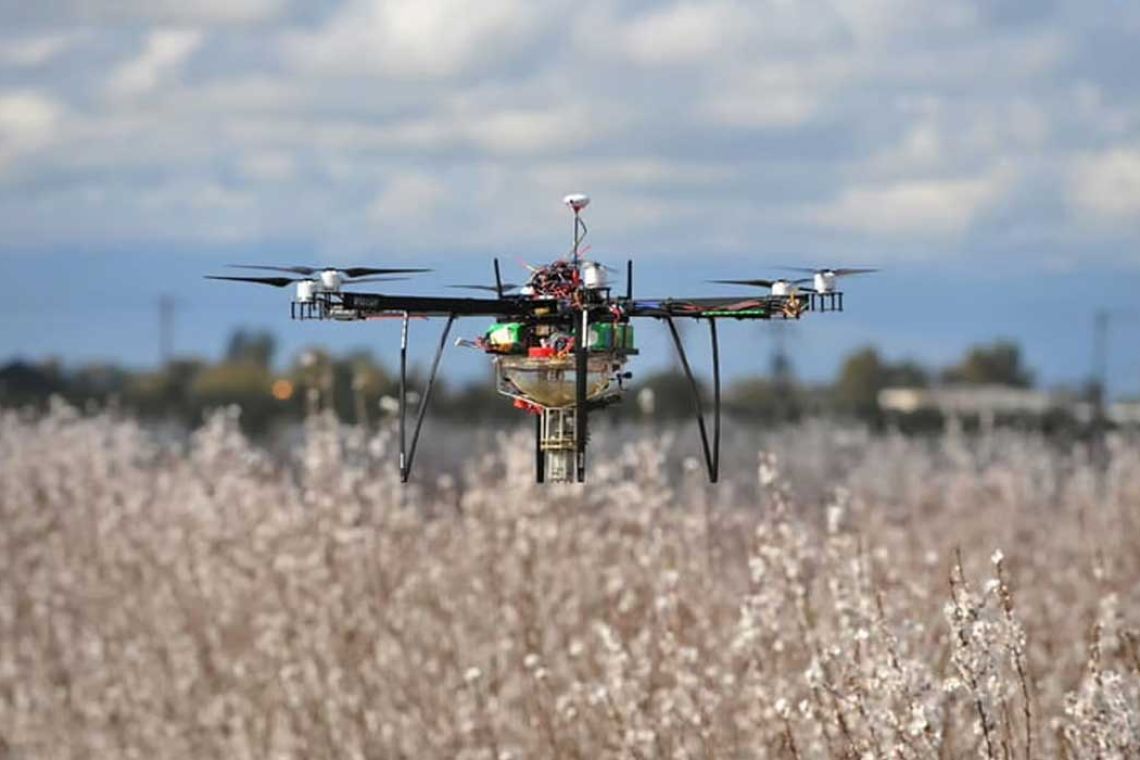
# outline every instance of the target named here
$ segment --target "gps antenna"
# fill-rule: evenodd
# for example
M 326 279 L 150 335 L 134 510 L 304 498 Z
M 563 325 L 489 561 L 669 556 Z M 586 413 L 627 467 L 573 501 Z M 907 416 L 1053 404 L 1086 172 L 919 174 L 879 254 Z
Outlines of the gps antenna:
M 574 212 L 574 232 L 573 261 L 576 267 L 580 262 L 580 245 L 587 232 L 586 225 L 581 221 L 580 214 L 590 204 L 590 199 L 586 194 L 577 193 L 568 195 L 563 198 L 563 203 L 569 207 Z

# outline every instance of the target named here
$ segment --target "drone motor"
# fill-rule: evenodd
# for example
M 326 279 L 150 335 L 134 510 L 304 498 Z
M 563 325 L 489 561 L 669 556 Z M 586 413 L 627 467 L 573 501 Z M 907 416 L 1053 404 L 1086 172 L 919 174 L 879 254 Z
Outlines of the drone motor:
M 581 271 L 582 283 L 585 288 L 593 290 L 603 289 L 607 287 L 608 283 L 607 273 L 605 267 L 595 262 L 587 262 L 582 265 Z
M 296 290 L 295 299 L 297 303 L 306 304 L 311 304 L 315 301 L 316 287 L 317 283 L 313 280 L 303 279 L 296 282 Z
M 818 293 L 830 293 L 835 291 L 837 276 L 833 270 L 822 270 L 814 273 L 813 278 L 813 288 Z
M 789 296 L 794 295 L 797 289 L 795 283 L 785 279 L 779 279 L 771 283 L 771 294 L 774 296 Z
M 341 271 L 336 269 L 324 269 L 319 274 L 320 282 L 322 289 L 326 292 L 335 293 L 339 292 L 344 281 Z

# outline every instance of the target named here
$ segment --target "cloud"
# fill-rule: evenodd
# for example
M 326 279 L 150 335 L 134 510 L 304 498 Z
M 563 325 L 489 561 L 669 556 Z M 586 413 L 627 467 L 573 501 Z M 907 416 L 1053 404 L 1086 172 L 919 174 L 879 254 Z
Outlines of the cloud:
M 150 33 L 146 39 L 143 50 L 137 57 L 122 64 L 111 73 L 106 86 L 108 94 L 116 98 L 129 98 L 147 94 L 156 88 L 164 78 L 177 74 L 189 58 L 202 45 L 203 35 L 200 30 L 178 29 L 160 29 Z
M 242 158 L 239 163 L 243 173 L 248 179 L 258 182 L 285 182 L 293 179 L 296 174 L 296 162 L 292 155 L 278 151 L 260 151 Z
M 446 187 L 437 177 L 420 172 L 405 172 L 390 177 L 385 188 L 372 202 L 369 208 L 369 217 L 382 226 L 403 226 L 418 224 L 430 218 L 447 195 Z
M 755 87 L 714 95 L 701 105 L 700 111 L 710 121 L 721 126 L 751 128 L 791 128 L 803 124 L 815 114 L 819 106 L 818 96 L 791 83 L 767 82 L 759 78 Z
M 488 0 L 456 2 L 452 0 L 351 0 L 319 30 L 291 35 L 286 48 L 287 58 L 301 69 L 331 75 L 376 74 L 399 79 L 433 79 L 474 74 L 532 44 L 539 14 L 535 4 L 526 0 Z
M 29 91 L 0 92 L 0 170 L 17 157 L 33 152 L 49 143 L 57 131 L 65 111 L 64 107 L 55 100 L 40 93 Z
M 1068 197 L 1077 211 L 1094 222 L 1135 222 L 1140 215 L 1140 149 L 1120 147 L 1105 151 L 1081 156 L 1073 160 L 1069 174 Z
M 4 39 L 0 48 L 0 66 L 8 66 L 20 68 L 31 68 L 45 65 L 62 54 L 74 45 L 77 35 L 70 33 L 52 33 Z
M 178 25 L 226 25 L 265 22 L 282 16 L 291 7 L 289 0 L 148 0 L 55 0 L 51 2 L 27 2 L 23 0 L 0 0 L 0 17 L 15 25 L 30 26 L 38 24 L 58 25 L 153 24 Z
M 1002 197 L 1011 185 L 1009 172 L 998 170 L 984 176 L 947 179 L 920 179 L 868 185 L 856 185 L 845 190 L 834 203 L 812 212 L 812 216 L 819 222 L 840 228 L 874 235 L 928 238 L 961 235 Z
M 623 32 L 623 43 L 626 54 L 637 63 L 651 66 L 689 64 L 713 55 L 740 37 L 741 25 L 745 20 L 735 6 L 725 3 L 681 3 L 650 12 L 632 21 Z
M 1131 233 L 1131 156 L 1140 128 L 1140 90 L 1102 50 L 1105 28 L 1127 38 L 1140 14 L 1108 3 L 1089 15 L 1073 0 L 1035 7 L 1031 0 L 578 0 L 484 0 L 204 0 L 60 0 L 41 4 L 0 0 L 0 22 L 10 31 L 31 14 L 52 28 L 29 26 L 3 34 L 0 124 L 0 224 L 17 222 L 26 240 L 47 241 L 144 237 L 156 229 L 145 214 L 159 214 L 166 238 L 273 233 L 322 245 L 372 239 L 379 224 L 400 245 L 438 244 L 450 249 L 541 242 L 561 230 L 559 196 L 574 189 L 595 195 L 590 217 L 628 249 L 662 247 L 744 253 L 758 241 L 808 250 L 850 245 L 881 251 L 919 239 L 949 256 L 957 248 L 1076 246 L 1082 236 Z M 164 198 L 161 213 L 143 206 L 152 192 Z

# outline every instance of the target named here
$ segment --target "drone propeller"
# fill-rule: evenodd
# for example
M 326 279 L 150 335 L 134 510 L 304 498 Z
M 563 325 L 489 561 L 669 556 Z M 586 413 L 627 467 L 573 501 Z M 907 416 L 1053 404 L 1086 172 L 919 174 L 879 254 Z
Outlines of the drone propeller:
M 781 278 L 775 280 L 759 279 L 710 280 L 714 283 L 741 285 L 756 287 L 769 288 L 774 296 L 787 297 L 794 296 L 800 293 L 814 293 L 819 291 L 801 284 L 813 282 L 813 278 L 802 278 L 793 280 Z
M 258 283 L 280 288 L 293 283 L 304 281 L 307 278 L 269 277 L 248 277 L 226 276 L 218 276 L 206 275 L 206 279 L 222 280 Z
M 376 282 L 399 281 L 404 281 L 411 278 L 406 277 L 365 277 L 351 280 L 344 283 L 345 286 L 350 286 L 363 283 Z
M 797 280 L 778 279 L 774 280 L 762 279 L 741 279 L 713 280 L 707 281 L 712 283 L 742 285 L 758 287 L 770 288 L 779 283 L 795 284 L 811 282 L 811 278 L 802 278 Z
M 499 288 L 493 285 L 473 285 L 467 284 L 465 285 L 449 285 L 450 288 L 463 289 L 468 289 L 481 290 L 495 293 L 499 292 Z M 505 292 L 516 289 L 522 286 L 512 283 L 502 283 L 502 291 Z
M 722 284 L 744 285 L 758 287 L 765 287 L 769 288 L 773 285 L 774 281 L 765 279 L 747 279 L 737 280 L 730 279 L 726 280 L 711 280 L 707 282 Z
M 206 279 L 224 280 L 262 284 L 280 288 L 294 283 L 310 281 L 307 277 L 294 278 L 284 277 L 251 277 L 229 276 L 218 276 L 206 275 Z M 344 284 L 349 285 L 370 282 L 406 280 L 406 277 L 373 277 L 353 280 Z
M 423 268 L 387 268 L 365 267 L 349 267 L 345 268 L 331 267 L 291 266 L 287 267 L 254 265 L 228 265 L 234 268 L 253 269 L 288 272 L 308 276 L 319 274 L 325 271 L 334 271 L 339 272 L 349 278 L 355 278 L 370 275 L 398 274 L 427 272 L 432 270 Z
M 822 274 L 838 276 L 845 276 L 857 274 L 870 273 L 880 271 L 876 268 L 821 268 L 799 267 L 781 267 L 779 268 L 788 271 L 794 271 L 808 273 L 813 275 L 818 274 Z

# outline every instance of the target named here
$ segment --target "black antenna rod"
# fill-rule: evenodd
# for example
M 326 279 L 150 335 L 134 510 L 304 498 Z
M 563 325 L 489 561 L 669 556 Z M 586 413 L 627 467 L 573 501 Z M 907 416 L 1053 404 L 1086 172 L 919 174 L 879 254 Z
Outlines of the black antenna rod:
M 496 256 L 493 261 L 495 280 L 497 295 L 499 299 L 503 299 L 503 287 L 501 277 L 499 260 Z
M 632 259 L 627 259 L 627 282 L 626 297 L 628 301 L 633 301 L 633 263 Z

